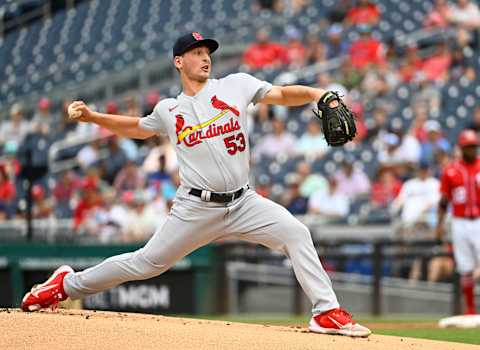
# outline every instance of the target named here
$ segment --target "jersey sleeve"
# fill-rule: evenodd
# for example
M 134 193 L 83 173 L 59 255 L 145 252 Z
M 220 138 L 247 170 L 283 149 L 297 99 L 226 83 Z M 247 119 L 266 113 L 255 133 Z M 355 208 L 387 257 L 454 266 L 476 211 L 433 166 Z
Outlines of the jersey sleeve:
M 451 185 L 449 173 L 449 168 L 447 168 L 443 173 L 440 180 L 440 194 L 446 197 L 450 200 L 451 200 Z
M 158 134 L 168 134 L 164 124 L 165 106 L 165 101 L 160 101 L 155 107 L 151 114 L 143 117 L 140 119 L 139 124 L 140 127 L 145 130 L 152 131 Z
M 256 78 L 251 75 L 244 73 L 238 73 L 234 75 L 238 82 L 236 85 L 244 92 L 247 98 L 247 104 L 252 103 L 256 104 L 259 100 L 263 98 L 272 88 L 272 84 L 268 82 L 260 80 Z

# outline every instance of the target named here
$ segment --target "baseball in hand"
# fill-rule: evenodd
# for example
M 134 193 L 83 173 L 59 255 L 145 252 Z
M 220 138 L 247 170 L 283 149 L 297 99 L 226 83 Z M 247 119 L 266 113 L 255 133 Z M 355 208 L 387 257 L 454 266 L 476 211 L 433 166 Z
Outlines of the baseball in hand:
M 78 111 L 75 107 L 76 107 L 73 103 L 68 106 L 68 114 L 70 119 L 76 119 L 80 117 L 81 117 L 82 113 L 79 109 Z

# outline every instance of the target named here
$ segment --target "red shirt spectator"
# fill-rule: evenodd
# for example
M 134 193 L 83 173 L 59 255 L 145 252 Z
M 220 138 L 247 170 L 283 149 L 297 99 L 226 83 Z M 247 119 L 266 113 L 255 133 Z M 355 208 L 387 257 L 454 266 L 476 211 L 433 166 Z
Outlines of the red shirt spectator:
M 8 178 L 8 175 L 6 171 L 5 166 L 0 166 L 0 202 L 3 203 L 9 202 L 14 199 L 16 194 L 16 190 L 14 185 L 12 181 Z
M 449 7 L 446 0 L 436 0 L 435 5 L 431 12 L 427 14 L 424 24 L 424 27 L 429 28 L 444 28 L 448 26 L 448 19 Z
M 440 44 L 437 50 L 436 54 L 424 60 L 422 67 L 422 71 L 424 75 L 426 80 L 431 81 L 445 81 L 448 77 L 448 70 L 450 66 L 452 59 L 447 47 L 445 44 Z
M 303 66 L 305 64 L 307 53 L 306 48 L 305 48 L 300 40 L 290 40 L 286 48 L 286 53 L 288 62 L 293 65 L 299 67 Z
M 404 62 L 399 68 L 399 73 L 401 77 L 404 82 L 411 82 L 415 77 L 417 72 L 421 71 L 422 67 L 422 60 L 418 56 L 416 47 L 409 47 L 407 50 L 407 54 Z
M 377 181 L 373 182 L 371 192 L 371 201 L 373 205 L 377 207 L 381 207 L 385 208 L 397 197 L 401 189 L 402 185 L 401 181 L 397 179 L 393 171 L 387 168 L 385 168 L 380 170 L 380 173 Z
M 350 59 L 353 67 L 358 68 L 365 68 L 371 64 L 377 65 L 383 63 L 385 60 L 385 54 L 383 46 L 381 42 L 371 36 L 369 32 L 369 28 L 364 27 L 360 29 L 361 31 L 361 35 L 360 39 L 354 42 L 351 46 L 349 51 Z
M 305 64 L 307 57 L 307 51 L 301 40 L 301 33 L 294 27 L 289 27 L 286 31 L 288 42 L 286 48 L 286 55 L 288 63 L 296 67 L 301 67 Z
M 257 41 L 249 46 L 245 52 L 243 58 L 243 63 L 247 64 L 251 69 L 256 69 L 288 63 L 286 48 L 279 44 L 270 41 L 269 34 L 264 31 L 259 31 L 257 34 Z
M 53 189 L 53 195 L 56 200 L 61 202 L 64 201 L 68 201 L 72 198 L 73 194 L 79 186 L 79 181 L 73 171 L 65 171 L 58 180 Z
M 367 0 L 359 0 L 356 6 L 349 10 L 346 16 L 346 21 L 353 25 L 363 24 L 374 25 L 380 20 L 380 11 L 378 7 L 374 4 Z
M 83 194 L 74 211 L 74 225 L 75 229 L 78 229 L 85 219 L 88 213 L 93 209 L 102 205 L 102 199 L 98 191 L 97 185 L 94 181 L 90 181 L 86 180 L 82 186 Z

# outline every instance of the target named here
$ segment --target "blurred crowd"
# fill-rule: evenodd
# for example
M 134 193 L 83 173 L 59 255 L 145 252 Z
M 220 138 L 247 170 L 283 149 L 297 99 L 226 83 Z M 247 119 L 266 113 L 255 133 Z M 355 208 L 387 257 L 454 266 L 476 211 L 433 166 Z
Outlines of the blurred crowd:
M 268 28 L 259 30 L 254 41 L 247 46 L 242 58 L 243 68 L 253 74 L 264 71 L 286 72 L 328 62 L 339 63 L 333 69 L 322 70 L 311 85 L 340 92 L 357 116 L 358 135 L 336 167 L 328 172 L 311 170 L 334 150 L 326 146 L 318 120 L 306 121 L 305 127 L 293 132 L 288 126 L 292 116 L 298 117 L 312 109 L 266 107 L 261 105 L 250 108 L 250 132 L 260 131 L 261 137 L 251 141 L 253 173 L 265 161 L 284 157 L 298 159 L 294 171 L 289 172 L 279 191 L 277 184 L 258 176 L 251 180 L 259 193 L 281 203 L 296 215 L 310 214 L 329 222 L 352 223 L 352 212 L 368 217 L 368 222 L 400 222 L 400 235 L 417 234 L 420 227 L 427 234 L 436 221 L 435 209 L 439 196 L 439 178 L 444 167 L 458 156 L 453 135 L 440 122 L 443 113 L 442 88 L 450 81 L 476 82 L 478 76 L 471 59 L 478 56 L 480 13 L 475 2 L 468 0 L 451 2 L 436 0 L 433 9 L 424 19 L 424 30 L 428 32 L 446 28 L 453 29 L 453 36 L 441 36 L 427 43 L 411 42 L 399 48 L 393 40 L 383 42 L 373 35 L 383 15 L 375 2 L 342 0 L 326 18 L 321 20 L 321 32 L 304 34 L 294 26 L 287 26 L 280 41 L 273 40 Z M 26 165 L 30 164 L 38 176 L 33 187 L 33 216 L 37 219 L 73 219 L 76 233 L 106 241 L 130 242 L 147 239 L 165 219 L 179 184 L 177 164 L 173 148 L 166 139 L 157 138 L 141 141 L 121 138 L 90 124 L 68 121 L 66 109 L 70 101 L 66 100 L 58 107 L 45 97 L 39 99 L 34 118 L 26 118 L 21 102 L 12 106 L 9 119 L 0 124 L 0 150 L 2 154 L 0 170 L 0 221 L 26 217 Z M 141 96 L 131 95 L 93 107 L 108 113 L 140 116 L 149 114 L 162 96 L 155 90 Z M 289 11 L 293 16 L 309 5 L 309 0 L 288 2 L 276 1 L 257 1 L 252 11 Z M 414 90 L 409 100 L 410 124 L 397 116 L 402 112 L 394 92 L 402 83 Z M 366 145 L 372 146 L 373 169 L 365 167 L 365 161 L 347 153 Z M 480 131 L 480 104 L 463 126 Z M 52 170 L 51 145 L 61 140 L 69 145 L 54 153 L 56 168 Z

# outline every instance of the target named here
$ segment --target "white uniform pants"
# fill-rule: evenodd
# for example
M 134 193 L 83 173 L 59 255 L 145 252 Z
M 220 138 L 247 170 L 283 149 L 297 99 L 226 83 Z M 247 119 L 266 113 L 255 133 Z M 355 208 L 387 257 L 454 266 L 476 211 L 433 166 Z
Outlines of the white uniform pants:
M 334 308 L 339 306 L 330 281 L 320 262 L 308 229 L 284 208 L 250 190 L 238 199 L 228 204 L 205 202 L 197 197 L 187 194 L 185 189 L 180 188 L 170 214 L 162 227 L 158 230 L 144 247 L 134 252 L 112 257 L 95 266 L 80 272 L 69 274 L 64 281 L 64 289 L 71 299 L 76 299 L 108 289 L 128 281 L 146 279 L 159 275 L 167 270 L 183 257 L 198 248 L 216 240 L 233 237 L 242 240 L 264 245 L 272 249 L 282 251 L 290 258 L 297 279 L 312 303 L 314 314 Z
M 475 269 L 475 268 L 480 266 L 480 219 L 473 220 L 469 220 L 457 217 L 453 217 L 452 220 L 452 239 L 454 254 L 457 270 L 461 274 L 472 273 Z

